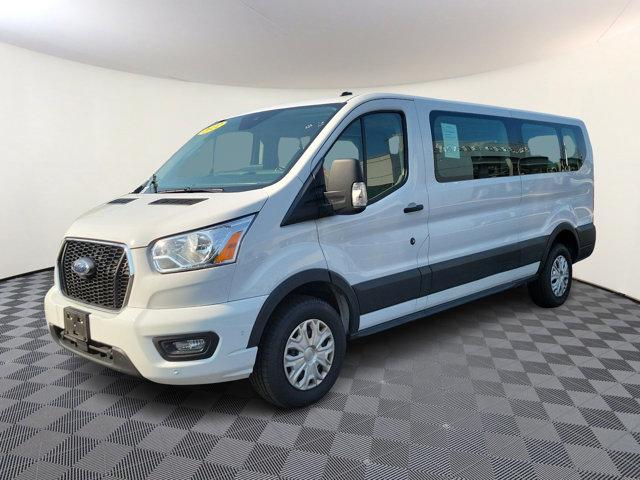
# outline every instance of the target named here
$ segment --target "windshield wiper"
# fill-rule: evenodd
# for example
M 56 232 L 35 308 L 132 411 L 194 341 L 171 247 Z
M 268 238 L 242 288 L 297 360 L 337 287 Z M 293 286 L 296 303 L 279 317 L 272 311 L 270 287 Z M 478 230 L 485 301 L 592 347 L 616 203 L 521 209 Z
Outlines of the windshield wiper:
M 223 188 L 200 188 L 184 187 L 186 188 L 171 189 L 167 189 L 157 190 L 157 193 L 216 193 L 225 191 Z

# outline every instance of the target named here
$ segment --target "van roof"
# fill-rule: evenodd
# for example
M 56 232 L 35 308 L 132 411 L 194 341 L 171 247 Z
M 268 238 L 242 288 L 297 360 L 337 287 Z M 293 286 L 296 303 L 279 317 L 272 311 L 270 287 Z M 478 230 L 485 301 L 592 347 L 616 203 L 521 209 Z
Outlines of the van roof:
M 498 115 L 502 114 L 506 116 L 520 114 L 526 117 L 535 117 L 540 120 L 547 119 L 550 121 L 559 120 L 565 120 L 573 122 L 582 123 L 578 118 L 533 111 L 468 102 L 448 100 L 436 98 L 394 93 L 376 92 L 371 93 L 353 94 L 342 96 L 314 99 L 268 107 L 256 110 L 248 113 L 254 113 L 267 110 L 334 103 L 347 103 L 355 105 L 378 99 L 401 99 L 415 101 L 423 101 L 436 103 L 439 109 L 455 108 L 461 106 L 471 108 L 475 107 L 492 110 Z

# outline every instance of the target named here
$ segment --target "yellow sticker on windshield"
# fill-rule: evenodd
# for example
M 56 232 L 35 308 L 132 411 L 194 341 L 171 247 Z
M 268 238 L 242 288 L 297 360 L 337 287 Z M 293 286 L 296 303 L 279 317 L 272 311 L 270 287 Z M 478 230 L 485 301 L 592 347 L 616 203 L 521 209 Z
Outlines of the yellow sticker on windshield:
M 199 132 L 198 135 L 202 135 L 210 133 L 223 126 L 226 124 L 226 121 L 222 121 L 217 123 L 216 123 L 208 127 L 207 127 Z

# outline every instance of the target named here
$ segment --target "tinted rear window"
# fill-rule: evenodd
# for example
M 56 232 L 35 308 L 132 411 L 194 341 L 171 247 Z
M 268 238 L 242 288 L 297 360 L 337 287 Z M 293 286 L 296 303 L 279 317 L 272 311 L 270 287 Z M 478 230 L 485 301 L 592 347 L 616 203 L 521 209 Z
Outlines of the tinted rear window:
M 440 182 L 471 180 L 519 175 L 560 173 L 580 170 L 586 155 L 585 141 L 581 129 L 577 126 L 516 119 L 509 117 L 434 111 L 430 115 L 432 133 L 435 177 Z
M 509 176 L 514 175 L 514 166 L 511 159 L 508 133 L 506 123 L 501 118 L 469 115 L 442 114 L 435 117 L 433 124 L 433 140 L 436 178 L 442 182 Z

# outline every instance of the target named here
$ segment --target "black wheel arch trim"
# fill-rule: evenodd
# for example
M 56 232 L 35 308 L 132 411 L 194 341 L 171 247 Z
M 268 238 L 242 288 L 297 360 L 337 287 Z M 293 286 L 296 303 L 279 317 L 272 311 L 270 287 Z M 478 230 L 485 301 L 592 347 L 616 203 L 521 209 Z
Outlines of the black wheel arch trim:
M 340 275 L 327 269 L 318 268 L 303 271 L 296 273 L 279 284 L 269 295 L 263 304 L 257 316 L 249 338 L 247 348 L 257 347 L 259 344 L 266 326 L 271 316 L 279 304 L 290 294 L 295 290 L 307 284 L 316 283 L 323 283 L 331 286 L 339 291 L 347 301 L 349 309 L 349 322 L 347 336 L 357 331 L 359 327 L 359 306 L 356 294 L 348 282 Z
M 593 252 L 595 248 L 596 238 L 596 228 L 593 223 L 589 223 L 577 227 L 576 230 L 578 236 L 579 244 L 579 248 L 577 261 L 579 261 L 590 256 Z
M 551 249 L 560 234 L 566 231 L 570 232 L 574 239 L 577 245 L 576 258 L 572 259 L 574 263 L 584 258 L 580 256 L 580 251 L 584 246 L 578 231 L 581 227 L 575 227 L 571 224 L 567 222 L 562 222 L 554 228 L 554 229 L 548 237 L 538 272 L 540 273 L 547 259 Z

